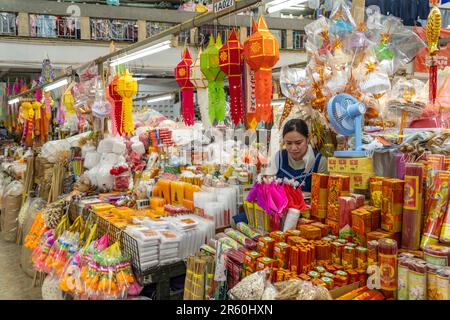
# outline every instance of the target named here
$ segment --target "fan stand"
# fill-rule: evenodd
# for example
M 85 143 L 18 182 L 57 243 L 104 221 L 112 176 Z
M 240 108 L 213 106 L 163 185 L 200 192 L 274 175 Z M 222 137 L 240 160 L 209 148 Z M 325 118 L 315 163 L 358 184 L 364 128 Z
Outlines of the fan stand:
M 334 151 L 334 157 L 356 158 L 365 157 L 367 156 L 367 152 L 364 150 L 362 150 L 362 134 L 360 130 L 355 130 L 355 150 Z M 349 107 L 349 115 L 355 114 L 353 115 L 359 114 L 354 119 L 355 127 L 362 123 L 363 118 L 364 114 L 360 112 L 360 103 L 355 103 Z

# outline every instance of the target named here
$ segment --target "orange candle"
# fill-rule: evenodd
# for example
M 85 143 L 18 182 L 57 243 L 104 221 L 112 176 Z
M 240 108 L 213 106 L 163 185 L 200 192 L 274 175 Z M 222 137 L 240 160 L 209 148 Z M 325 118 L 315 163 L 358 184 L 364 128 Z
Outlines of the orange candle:
M 157 186 L 161 188 L 161 195 L 164 199 L 166 202 L 166 204 L 170 204 L 171 202 L 171 181 L 169 180 L 162 179 L 157 182 Z

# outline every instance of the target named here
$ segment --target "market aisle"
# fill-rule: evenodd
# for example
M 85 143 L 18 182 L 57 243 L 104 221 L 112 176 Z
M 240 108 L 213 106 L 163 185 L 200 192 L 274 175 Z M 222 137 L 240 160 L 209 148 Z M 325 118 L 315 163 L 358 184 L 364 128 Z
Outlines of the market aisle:
M 40 287 L 32 287 L 32 279 L 26 275 L 20 267 L 20 247 L 14 243 L 5 242 L 0 236 L 0 299 L 5 300 L 31 300 L 42 299 Z

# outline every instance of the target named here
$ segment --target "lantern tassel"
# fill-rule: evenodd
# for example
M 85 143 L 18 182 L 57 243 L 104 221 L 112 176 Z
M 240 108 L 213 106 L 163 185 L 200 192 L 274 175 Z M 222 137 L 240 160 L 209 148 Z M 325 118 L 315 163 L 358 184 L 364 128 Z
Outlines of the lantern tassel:
M 241 77 L 229 77 L 229 88 L 231 101 L 230 104 L 230 111 L 232 120 L 235 125 L 238 125 L 240 122 L 243 123 L 244 117 L 242 94 Z
M 201 117 L 201 118 L 204 128 L 208 128 L 211 127 L 211 123 L 208 114 L 208 90 L 206 89 L 201 88 L 197 88 L 197 99 L 199 106 Z
M 262 121 L 268 124 L 272 119 L 272 115 L 273 115 L 271 107 L 272 87 L 272 74 L 271 70 L 266 70 L 260 69 L 255 71 L 256 86 L 255 93 L 256 103 L 257 107 L 256 114 L 256 119 L 258 122 Z
M 194 107 L 194 90 L 190 88 L 187 88 L 183 89 L 181 94 L 182 96 L 182 100 L 183 116 L 185 124 L 189 126 L 194 125 L 194 118 L 195 114 Z
M 215 93 L 216 99 L 215 113 L 217 121 L 224 121 L 225 117 L 226 109 L 226 98 L 224 88 L 224 81 L 222 80 L 217 80 L 215 90 L 216 88 L 216 95 Z
M 434 105 L 435 105 L 436 100 L 437 96 L 437 83 L 438 69 L 437 65 L 434 64 L 430 66 L 429 75 L 429 82 L 430 80 L 429 87 L 429 99 L 431 104 Z
M 215 104 L 216 100 L 216 82 L 214 81 L 208 81 L 208 100 L 209 98 L 208 105 L 208 113 L 209 119 L 211 123 L 214 123 L 216 116 Z

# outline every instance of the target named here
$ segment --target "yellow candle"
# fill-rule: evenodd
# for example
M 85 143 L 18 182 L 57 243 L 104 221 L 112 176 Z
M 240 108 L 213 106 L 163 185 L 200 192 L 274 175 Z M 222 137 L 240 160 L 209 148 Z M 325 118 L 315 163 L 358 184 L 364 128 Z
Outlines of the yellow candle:
M 166 204 L 170 204 L 171 202 L 171 181 L 169 180 L 162 179 L 157 182 L 157 187 L 158 185 L 161 189 L 161 195 L 164 199 L 166 202 Z
M 165 204 L 165 199 L 160 197 L 151 197 L 150 200 L 150 208 L 156 210 L 158 208 L 162 208 Z
M 172 181 L 171 184 L 171 203 L 175 205 L 175 204 L 179 204 L 181 205 L 184 199 L 184 193 L 185 187 L 187 184 L 183 182 Z
M 193 196 L 194 192 L 198 192 L 200 191 L 200 187 L 196 185 L 190 184 L 189 184 L 185 187 L 184 192 L 184 198 L 188 200 L 193 201 Z

